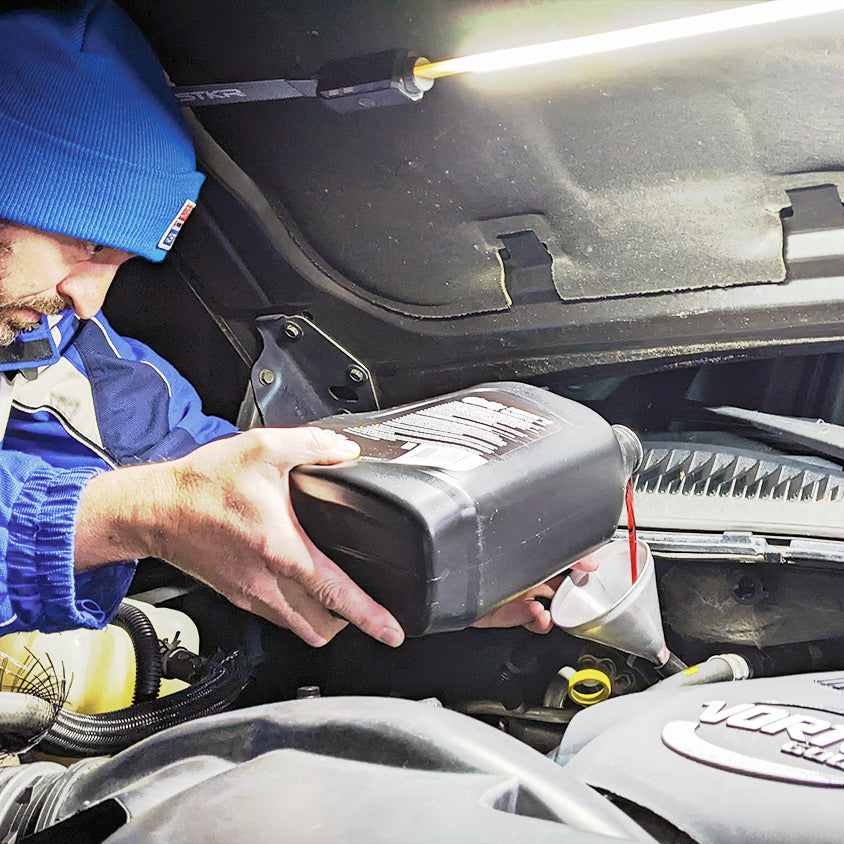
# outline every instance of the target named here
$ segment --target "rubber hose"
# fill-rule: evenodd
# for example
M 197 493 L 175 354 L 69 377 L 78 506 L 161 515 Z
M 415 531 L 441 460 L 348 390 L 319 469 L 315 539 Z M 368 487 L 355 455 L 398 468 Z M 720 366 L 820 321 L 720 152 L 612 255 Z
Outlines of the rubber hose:
M 159 731 L 195 718 L 221 711 L 232 703 L 248 681 L 250 671 L 247 661 L 237 652 L 219 662 L 209 662 L 206 676 L 188 688 L 156 700 L 143 702 L 114 712 L 95 715 L 85 715 L 64 710 L 60 712 L 55 722 L 38 746 L 39 751 L 58 756 L 93 756 L 113 754 Z
M 139 608 L 123 601 L 119 607 L 112 623 L 125 631 L 129 636 L 134 650 L 136 667 L 133 704 L 157 699 L 159 695 L 162 670 L 158 636 L 148 616 Z
M 652 686 L 651 690 L 699 685 L 711 683 L 744 680 L 753 675 L 748 661 L 738 654 L 721 654 L 712 656 L 705 661 L 666 678 Z

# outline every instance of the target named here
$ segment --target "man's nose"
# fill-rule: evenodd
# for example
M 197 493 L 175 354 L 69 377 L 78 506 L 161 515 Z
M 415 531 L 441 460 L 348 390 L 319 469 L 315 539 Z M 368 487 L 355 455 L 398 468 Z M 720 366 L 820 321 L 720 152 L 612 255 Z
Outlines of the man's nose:
M 90 263 L 68 275 L 62 282 L 58 284 L 56 289 L 59 294 L 71 303 L 76 316 L 82 319 L 88 319 L 92 317 L 101 309 L 106 295 L 116 273 L 118 267 L 113 265 L 98 265 Z

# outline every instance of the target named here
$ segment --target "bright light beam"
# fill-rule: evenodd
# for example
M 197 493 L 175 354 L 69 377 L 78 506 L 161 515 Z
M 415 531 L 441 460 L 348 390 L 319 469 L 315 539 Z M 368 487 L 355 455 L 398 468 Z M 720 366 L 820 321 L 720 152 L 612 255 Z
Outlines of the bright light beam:
M 487 72 L 527 66 L 550 61 L 574 58 L 754 26 L 803 18 L 844 9 L 844 0 L 769 0 L 750 5 L 678 19 L 648 24 L 611 32 L 578 37 L 529 46 L 505 49 L 430 63 L 416 65 L 412 71 L 416 77 L 432 80 L 442 77 L 469 72 Z

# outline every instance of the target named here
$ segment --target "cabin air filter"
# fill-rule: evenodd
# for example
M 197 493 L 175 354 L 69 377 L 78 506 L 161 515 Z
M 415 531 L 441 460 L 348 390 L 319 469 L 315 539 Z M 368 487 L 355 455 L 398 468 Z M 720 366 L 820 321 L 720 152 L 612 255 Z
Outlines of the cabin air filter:
M 302 465 L 291 472 L 291 497 L 298 520 L 317 545 L 375 599 L 392 611 L 409 637 L 464 628 L 509 599 L 552 576 L 610 539 L 617 527 L 623 505 L 626 482 L 642 455 L 637 437 L 623 426 L 612 426 L 587 407 L 537 387 L 501 381 L 390 410 L 330 417 L 313 424 L 340 432 L 361 445 L 361 459 L 330 466 Z

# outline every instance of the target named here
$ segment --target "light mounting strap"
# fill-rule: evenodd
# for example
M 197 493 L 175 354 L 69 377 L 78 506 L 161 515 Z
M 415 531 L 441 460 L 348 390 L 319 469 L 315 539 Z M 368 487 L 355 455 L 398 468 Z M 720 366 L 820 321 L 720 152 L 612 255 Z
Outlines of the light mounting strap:
M 318 98 L 335 111 L 347 112 L 401 104 L 419 100 L 433 84 L 433 80 L 417 79 L 413 73 L 416 63 L 425 61 L 407 49 L 394 49 L 326 63 L 314 78 L 293 80 L 280 79 L 174 87 L 173 92 L 181 106 L 192 107 L 301 98 Z

